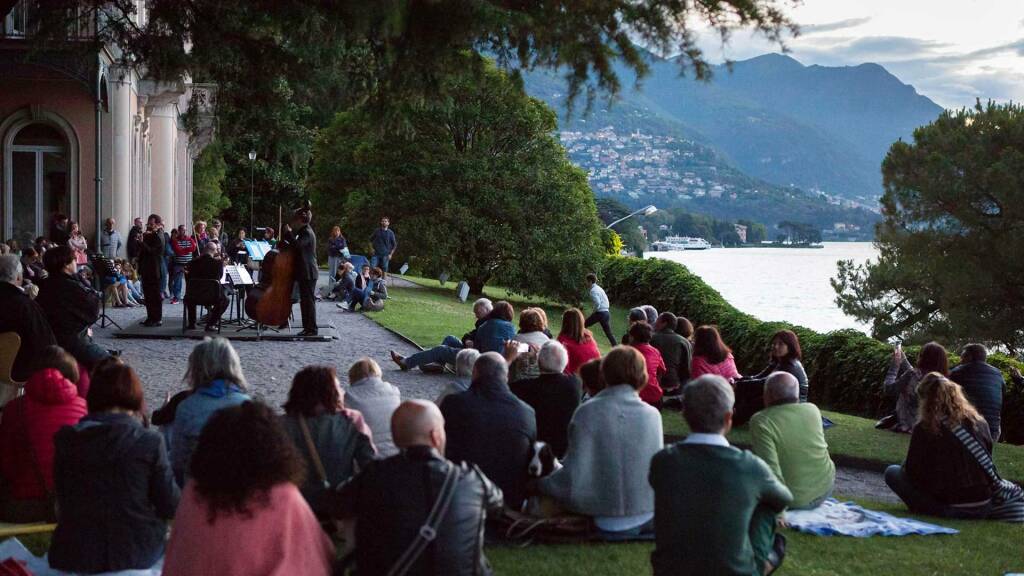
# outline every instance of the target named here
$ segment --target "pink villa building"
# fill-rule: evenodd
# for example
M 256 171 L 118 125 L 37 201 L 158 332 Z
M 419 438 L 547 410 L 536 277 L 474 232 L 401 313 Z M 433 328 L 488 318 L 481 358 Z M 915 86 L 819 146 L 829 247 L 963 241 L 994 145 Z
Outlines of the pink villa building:
M 3 241 L 12 238 L 23 244 L 48 233 L 51 217 L 59 212 L 79 221 L 92 249 L 96 247 L 96 230 L 106 218 L 113 217 L 124 240 L 133 218 L 158 212 L 169 226 L 192 221 L 192 163 L 212 135 L 210 115 L 201 112 L 199 133 L 189 133 L 181 118 L 194 94 L 207 103 L 212 99 L 212 86 L 191 83 L 187 77 L 173 82 L 155 82 L 116 64 L 117 46 L 108 46 L 88 56 L 33 50 L 26 38 L 30 33 L 32 0 L 0 0 L 0 201 L 0 223 Z M 68 32 L 71 41 L 93 35 L 92 21 L 83 19 L 78 29 Z M 146 0 L 138 0 L 135 18 L 140 25 L 146 18 Z

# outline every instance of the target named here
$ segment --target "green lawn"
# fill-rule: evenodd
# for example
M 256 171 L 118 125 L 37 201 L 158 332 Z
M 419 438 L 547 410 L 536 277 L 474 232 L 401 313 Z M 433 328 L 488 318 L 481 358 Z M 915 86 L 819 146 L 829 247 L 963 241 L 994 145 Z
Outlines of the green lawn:
M 879 537 L 864 539 L 841 537 L 818 537 L 787 530 L 788 555 L 779 574 L 810 575 L 870 574 L 959 575 L 1001 574 L 1024 571 L 1024 527 L 997 523 L 941 520 L 940 524 L 961 530 L 961 534 L 953 536 L 914 536 L 893 538 Z M 486 552 L 497 573 L 503 576 L 545 574 L 593 576 L 650 573 L 649 554 L 652 546 L 648 544 L 595 544 L 585 545 L 532 546 L 524 549 L 505 547 L 490 547 Z M 909 517 L 902 506 L 863 501 L 859 503 L 872 509 Z

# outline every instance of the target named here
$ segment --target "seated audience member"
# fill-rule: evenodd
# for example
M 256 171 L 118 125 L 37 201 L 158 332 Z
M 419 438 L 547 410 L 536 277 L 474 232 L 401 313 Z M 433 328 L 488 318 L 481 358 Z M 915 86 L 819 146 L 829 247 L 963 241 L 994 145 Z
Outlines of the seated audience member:
M 508 387 L 508 367 L 501 355 L 495 352 L 486 352 L 479 357 L 474 366 L 472 384 L 466 392 L 446 396 L 440 407 L 444 419 L 447 438 L 447 456 L 454 462 L 464 462 L 477 465 L 488 478 L 495 482 L 504 495 L 506 506 L 519 511 L 525 498 L 525 486 L 528 479 L 528 463 L 532 455 L 532 447 L 537 438 L 536 420 L 534 410 L 511 393 Z
M 326 518 L 328 513 L 326 498 L 328 491 L 346 481 L 373 459 L 375 454 L 371 431 L 358 411 L 345 408 L 344 397 L 334 368 L 329 366 L 306 366 L 294 376 L 284 408 L 285 414 L 282 419 L 284 430 L 292 440 L 305 463 L 305 478 L 300 487 L 303 496 L 319 518 Z
M 0 332 L 15 332 L 22 340 L 11 371 L 13 379 L 19 382 L 24 382 L 32 375 L 34 358 L 46 347 L 57 344 L 44 312 L 37 301 L 32 300 L 22 289 L 23 274 L 21 265 L 14 255 L 2 255 L 0 259 L 0 310 L 4 310 L 0 317 Z M 0 399 L 5 396 L 0 391 Z
M 1003 402 L 1003 392 L 1005 384 L 1000 370 L 987 363 L 987 350 L 984 345 L 973 343 L 965 346 L 961 353 L 961 363 L 950 371 L 949 378 L 961 386 L 964 395 L 967 399 L 985 419 L 994 442 L 998 442 L 1001 431 L 1001 413 Z
M 207 243 L 202 250 L 202 255 L 188 264 L 188 275 L 189 281 L 203 280 L 219 282 L 224 275 L 224 262 L 217 257 L 218 250 L 215 244 Z M 218 304 L 212 308 L 207 316 L 205 331 L 212 332 L 217 330 L 217 325 L 222 315 L 229 305 L 229 299 L 226 286 L 219 286 L 218 291 Z M 196 311 L 197 305 L 186 298 L 184 303 L 187 316 L 187 329 L 194 329 L 196 325 Z
M 654 326 L 656 322 L 659 315 L 657 309 L 650 305 L 643 305 L 640 307 L 644 312 L 646 317 L 646 321 L 650 326 Z
M 0 421 L 0 480 L 0 521 L 22 523 L 52 520 L 54 513 L 52 497 L 54 490 L 54 436 L 62 427 L 75 425 L 87 412 L 85 400 L 79 396 L 75 383 L 78 379 L 78 368 L 75 359 L 55 345 L 41 352 L 48 360 L 38 364 L 38 370 L 25 382 L 24 395 L 11 400 L 4 408 L 3 417 Z
M 455 377 L 454 381 L 448 383 L 435 401 L 439 407 L 445 397 L 451 394 L 455 394 L 467 391 L 471 385 L 473 368 L 476 361 L 480 357 L 480 352 L 472 348 L 460 349 L 455 360 Z
M 666 373 L 666 367 L 660 352 L 650 344 L 652 333 L 651 326 L 645 323 L 636 323 L 629 330 L 630 346 L 638 350 L 644 358 L 648 375 L 647 384 L 640 391 L 641 399 L 655 407 L 659 406 L 663 394 L 663 390 L 660 384 L 660 378 Z
M 922 378 L 918 386 L 920 417 L 913 430 L 904 465 L 891 465 L 885 472 L 885 482 L 903 501 L 912 512 L 951 518 L 985 518 L 1024 523 L 1024 494 L 1019 487 L 999 478 L 991 459 L 993 441 L 984 418 L 966 398 L 960 385 L 933 371 Z
M 92 341 L 89 327 L 99 319 L 101 300 L 99 293 L 81 281 L 76 273 L 77 267 L 74 254 L 68 246 L 59 246 L 46 252 L 44 260 L 49 276 L 44 283 L 36 300 L 46 316 L 58 344 L 70 353 L 90 370 L 99 361 L 109 356 L 109 352 Z
M 625 345 L 629 345 L 629 330 L 634 324 L 642 322 L 646 323 L 647 319 L 646 311 L 641 306 L 630 309 L 627 320 L 628 323 L 626 332 L 621 339 L 621 344 Z
M 172 474 L 163 439 L 160 434 L 143 427 L 143 390 L 135 371 L 114 357 L 101 362 L 94 371 L 87 401 L 89 413 L 76 426 L 63 428 L 55 437 L 54 475 L 58 508 L 58 521 L 49 552 L 49 561 L 52 568 L 75 573 L 91 573 L 149 569 L 163 556 L 168 520 L 174 517 L 180 494 Z
M 660 352 L 666 368 L 665 372 L 661 379 L 661 385 L 666 395 L 677 395 L 681 390 L 681 386 L 689 380 L 690 364 L 692 353 L 692 345 L 688 340 L 676 332 L 677 319 L 675 315 L 669 312 L 663 312 L 654 325 L 654 332 L 649 343 Z
M 733 390 L 723 376 L 705 375 L 687 384 L 683 391 L 683 415 L 692 433 L 685 439 L 662 450 L 651 461 L 649 478 L 655 494 L 655 523 L 656 545 L 651 558 L 654 576 L 682 574 L 770 574 L 783 562 L 785 538 L 776 532 L 776 516 L 792 502 L 792 494 L 775 476 L 765 462 L 753 454 L 730 446 L 725 436 L 731 429 Z
M 732 382 L 742 377 L 738 371 L 730 348 L 723 342 L 716 326 L 701 326 L 694 332 L 693 356 L 690 373 L 691 380 L 706 374 L 718 375 Z
M 84 401 L 87 397 L 90 381 L 89 374 L 77 360 L 58 345 L 51 345 L 43 349 L 38 355 L 35 362 L 35 372 L 49 368 L 57 369 L 68 381 L 75 385 L 78 396 Z
M 453 365 L 456 361 L 456 356 L 463 348 L 473 348 L 477 330 L 487 319 L 493 308 L 492 302 L 484 297 L 474 302 L 473 309 L 476 320 L 475 328 L 463 336 L 461 340 L 455 336 L 449 335 L 444 338 L 442 344 L 433 348 L 421 351 L 406 357 L 390 351 L 391 360 L 403 370 L 408 370 L 427 364 L 442 364 Z
M 47 273 L 41 263 L 41 259 L 36 249 L 30 246 L 23 249 L 20 259 L 23 271 L 23 275 L 25 282 L 30 282 L 37 285 L 47 278 Z
M 455 348 L 472 348 L 476 339 L 476 331 L 487 319 L 493 309 L 493 302 L 487 298 L 478 298 L 473 305 L 473 311 L 475 318 L 474 328 L 470 331 L 463 335 L 461 339 L 451 335 L 446 336 L 441 344 Z
M 566 451 L 569 423 L 580 402 L 582 393 L 579 381 L 574 375 L 564 373 L 568 358 L 566 350 L 558 341 L 547 341 L 538 352 L 539 377 L 516 381 L 510 385 L 511 391 L 534 409 L 537 427 L 537 439 L 547 443 L 558 458 L 562 458 Z
M 799 402 L 799 382 L 792 374 L 785 372 L 774 372 L 768 376 L 764 388 L 764 409 L 754 415 L 750 422 L 753 452 L 766 462 L 781 483 L 786 484 L 793 496 L 791 509 L 808 509 L 817 507 L 832 493 L 835 479 L 835 466 L 830 457 L 822 426 L 821 413 L 814 404 Z
M 600 358 L 601 354 L 597 344 L 590 330 L 585 327 L 585 321 L 582 311 L 576 308 L 570 308 L 563 313 L 561 329 L 556 340 L 566 348 L 568 356 L 568 362 L 565 369 L 565 374 L 575 374 L 581 365 L 593 359 Z
M 167 550 L 163 571 L 163 576 L 191 576 L 206 574 L 222 576 L 283 575 L 328 576 L 335 558 L 335 549 L 297 487 L 302 483 L 303 463 L 276 415 L 264 404 L 248 401 L 215 413 L 201 432 L 190 467 L 190 480 L 183 491 Z
M 502 506 L 502 492 L 475 466 L 445 460 L 445 421 L 436 405 L 422 400 L 404 401 L 394 413 L 391 424 L 393 437 L 401 452 L 389 458 L 370 462 L 364 470 L 338 490 L 335 497 L 335 516 L 345 521 L 347 533 L 354 535 L 355 567 L 359 574 L 406 574 L 485 575 L 491 572 L 483 551 L 485 524 L 488 513 L 499 514 Z M 423 527 L 429 525 L 434 534 L 428 553 L 409 558 L 406 564 L 399 563 L 405 552 L 417 542 L 423 543 Z M 432 523 L 430 517 L 439 499 L 443 497 L 449 474 L 453 474 L 448 507 Z
M 352 290 L 355 286 L 355 282 L 357 275 L 351 262 L 345 262 L 338 268 L 336 280 L 330 291 L 329 298 L 338 300 L 337 307 L 342 308 L 346 308 Z
M 808 380 L 801 361 L 802 353 L 797 335 L 789 330 L 780 330 L 774 334 L 771 341 L 769 363 L 760 373 L 734 382 L 736 397 L 734 411 L 733 425 L 737 427 L 746 424 L 754 413 L 764 408 L 765 389 L 764 391 L 765 379 L 774 372 L 785 372 L 794 376 L 799 384 L 799 402 L 807 402 L 808 394 Z
M 362 300 L 365 291 L 370 283 L 371 277 L 369 264 L 363 264 L 353 278 L 351 285 L 346 285 L 345 289 L 347 292 L 347 298 L 344 302 L 339 304 L 339 307 L 346 310 L 351 310 L 356 300 Z M 344 278 L 341 282 L 345 283 Z
M 579 367 L 578 374 L 581 382 L 583 393 L 583 397 L 581 402 L 586 401 L 594 397 L 607 387 L 601 374 L 601 359 L 597 358 L 589 361 Z
M 506 346 L 506 356 L 509 360 L 509 382 L 514 382 L 519 380 L 536 378 L 541 373 L 537 363 L 537 354 L 541 346 L 551 339 L 545 334 L 546 326 L 545 317 L 539 308 L 528 308 L 521 311 L 519 323 L 519 331 L 512 340 L 527 345 L 528 350 L 524 353 L 520 350 L 511 351 Z M 515 357 L 509 358 L 513 353 Z
M 539 492 L 555 499 L 561 506 L 572 512 L 593 517 L 595 524 L 600 531 L 617 536 L 638 536 L 651 534 L 654 509 L 654 494 L 646 479 L 650 460 L 663 446 L 662 420 L 659 411 L 643 402 L 638 394 L 648 382 L 648 374 L 642 354 L 634 348 L 617 345 L 601 362 L 601 373 L 608 386 L 577 409 L 570 423 L 568 445 L 562 468 L 539 480 Z
M 349 386 L 346 391 L 346 406 L 362 414 L 372 433 L 372 438 L 378 454 L 382 457 L 388 457 L 397 453 L 390 431 L 390 421 L 392 414 L 401 401 L 399 388 L 382 380 L 382 372 L 379 366 L 374 360 L 364 357 L 355 362 L 348 371 Z
M 692 339 L 694 334 L 694 328 L 692 324 L 688 319 L 681 315 L 677 315 L 677 320 L 675 330 L 678 334 L 692 343 Z
M 505 343 L 514 338 L 516 334 L 515 328 L 512 323 L 514 316 L 514 309 L 510 303 L 505 301 L 494 302 L 492 311 L 487 320 L 477 328 L 475 346 L 481 353 L 492 352 L 504 353 Z
M 886 394 L 896 396 L 895 418 L 888 419 L 889 425 L 879 425 L 895 432 L 911 433 L 918 418 L 918 396 L 916 391 L 918 383 L 925 374 L 936 372 L 948 377 L 949 373 L 947 351 L 937 342 L 929 342 L 922 347 L 917 358 L 917 368 L 911 365 L 900 345 L 894 349 L 892 363 L 885 377 L 883 387 Z
M 388 298 L 386 283 L 383 278 L 384 274 L 381 268 L 375 267 L 370 272 L 370 277 L 363 289 L 356 288 L 351 292 L 349 300 L 349 311 L 355 311 L 357 306 L 361 306 L 367 308 L 371 300 L 376 301 L 382 301 Z
M 211 416 L 219 410 L 240 404 L 251 399 L 247 393 L 247 385 L 237 353 L 226 338 L 208 338 L 194 347 L 188 359 L 188 368 L 185 378 L 191 390 L 190 394 L 179 404 L 171 417 L 170 432 L 170 454 L 175 477 L 180 487 L 184 485 L 190 461 L 201 431 Z

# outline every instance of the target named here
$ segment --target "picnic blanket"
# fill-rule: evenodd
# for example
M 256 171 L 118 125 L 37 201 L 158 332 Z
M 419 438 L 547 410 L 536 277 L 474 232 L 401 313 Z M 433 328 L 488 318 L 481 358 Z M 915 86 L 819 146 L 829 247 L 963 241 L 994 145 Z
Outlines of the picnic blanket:
M 822 536 L 836 535 L 858 537 L 867 537 L 876 535 L 889 536 L 944 534 L 958 534 L 957 530 L 911 519 L 901 518 L 882 512 L 871 511 L 851 502 L 840 502 L 832 497 L 818 507 L 810 510 L 797 510 L 784 512 L 784 519 L 789 527 L 799 531 Z
M 16 538 L 10 538 L 0 542 L 0 562 L 10 558 L 23 562 L 34 576 L 74 576 L 73 574 L 56 570 L 50 568 L 46 557 L 36 557 Z M 92 576 L 160 576 L 162 571 L 163 557 L 153 567 L 147 570 L 129 570 L 114 572 L 106 572 Z

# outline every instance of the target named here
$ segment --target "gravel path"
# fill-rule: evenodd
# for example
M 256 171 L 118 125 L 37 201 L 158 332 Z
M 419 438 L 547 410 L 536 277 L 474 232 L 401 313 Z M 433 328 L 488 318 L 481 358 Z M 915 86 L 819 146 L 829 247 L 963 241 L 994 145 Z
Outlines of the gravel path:
M 338 309 L 331 300 L 317 303 L 318 323 L 333 324 L 340 338 L 329 342 L 261 342 L 232 341 L 241 359 L 244 372 L 255 395 L 276 408 L 284 403 L 293 375 L 302 367 L 312 364 L 327 364 L 335 366 L 342 384 L 347 385 L 347 368 L 364 355 L 374 359 L 383 367 L 385 379 L 401 389 L 403 397 L 435 399 L 449 378 L 444 375 L 429 375 L 416 370 L 402 373 L 389 359 L 389 349 L 405 355 L 417 351 L 414 347 L 361 314 L 344 312 Z M 114 327 L 104 328 L 93 327 L 95 340 L 103 347 L 122 349 L 123 359 L 137 370 L 145 388 L 147 405 L 152 409 L 161 405 L 166 394 L 181 391 L 189 353 L 198 341 L 185 339 L 166 340 L 113 338 Z M 843 497 L 867 498 L 877 501 L 898 502 L 898 498 L 887 488 L 880 473 L 849 468 L 838 468 L 835 492 Z M 108 315 L 123 326 L 139 322 L 145 318 L 145 308 L 108 309 Z M 164 302 L 164 323 L 180 324 L 184 306 Z M 297 304 L 294 311 L 296 320 L 300 318 Z M 410 283 L 401 280 L 403 286 Z

